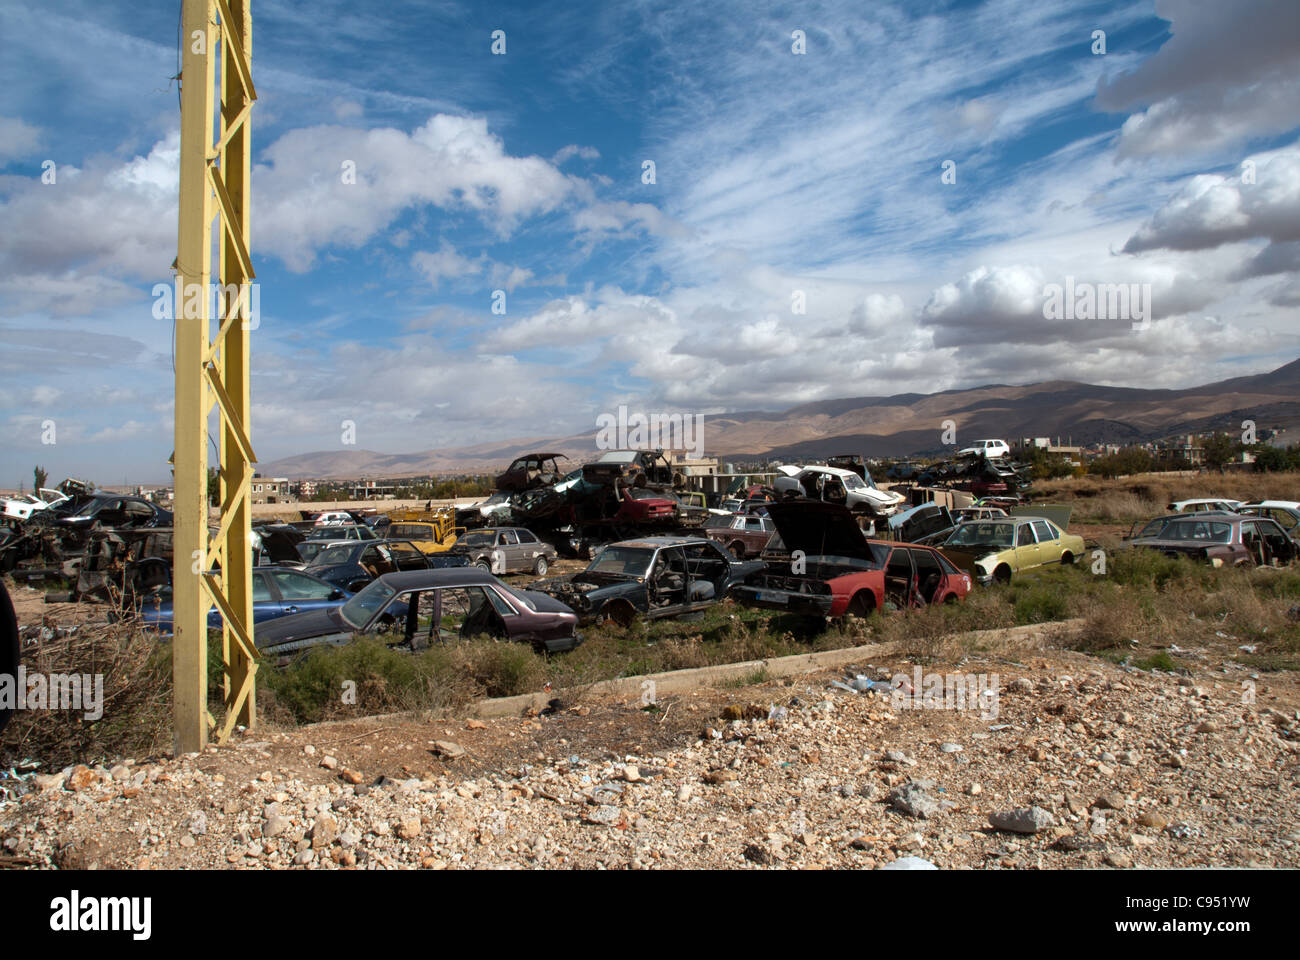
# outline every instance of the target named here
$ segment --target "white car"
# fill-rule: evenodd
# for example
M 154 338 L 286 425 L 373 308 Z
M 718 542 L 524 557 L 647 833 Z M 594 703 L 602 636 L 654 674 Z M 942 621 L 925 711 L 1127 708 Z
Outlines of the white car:
M 865 480 L 854 471 L 821 465 L 805 466 L 784 465 L 776 468 L 784 475 L 775 479 L 775 488 L 782 493 L 791 492 L 812 499 L 842 503 L 855 513 L 884 517 L 896 512 L 905 500 L 902 494 L 877 488 L 868 473 Z
M 3 500 L 3 516 L 24 520 L 29 519 L 36 511 L 45 510 L 71 498 L 56 489 L 39 488 L 35 494 L 21 495 Z
M 1171 512 L 1188 513 L 1211 511 L 1222 512 L 1234 512 L 1242 505 L 1243 501 L 1218 498 L 1198 498 L 1173 502 L 1167 506 Z
M 1004 440 L 996 439 L 977 440 L 973 445 L 962 449 L 958 451 L 958 456 L 974 454 L 979 454 L 989 459 L 1010 455 L 1010 447 Z

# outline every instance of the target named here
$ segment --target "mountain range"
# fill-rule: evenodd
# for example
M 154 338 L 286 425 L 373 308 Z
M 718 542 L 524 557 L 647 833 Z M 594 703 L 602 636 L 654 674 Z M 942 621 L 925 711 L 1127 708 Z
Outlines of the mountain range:
M 1180 390 L 1127 388 L 1062 381 L 1017 385 L 994 384 L 935 393 L 834 399 L 796 406 L 782 412 L 754 411 L 706 416 L 703 431 L 705 454 L 727 460 L 783 459 L 812 460 L 843 452 L 870 457 L 897 457 L 943 453 L 945 421 L 953 421 L 957 446 L 982 438 L 1049 437 L 1078 445 L 1104 442 L 1126 444 L 1215 429 L 1239 433 L 1242 420 L 1252 419 L 1260 430 L 1300 425 L 1300 358 L 1273 371 Z M 258 465 L 262 476 L 313 478 L 397 477 L 488 472 L 502 468 L 517 456 L 534 451 L 555 451 L 580 463 L 596 454 L 596 429 L 567 437 L 517 438 L 454 448 L 391 454 L 365 450 L 329 450 L 301 454 Z

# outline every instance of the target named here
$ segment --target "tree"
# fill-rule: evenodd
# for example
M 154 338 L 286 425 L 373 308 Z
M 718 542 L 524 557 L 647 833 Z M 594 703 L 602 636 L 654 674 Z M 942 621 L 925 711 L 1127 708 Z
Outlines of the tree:
M 34 492 L 38 491 L 45 486 L 48 478 L 47 470 L 40 466 L 34 467 Z
M 1205 462 L 1207 466 L 1222 472 L 1225 464 L 1231 461 L 1240 448 L 1240 444 L 1235 442 L 1226 434 L 1216 432 L 1204 442 L 1203 446 Z

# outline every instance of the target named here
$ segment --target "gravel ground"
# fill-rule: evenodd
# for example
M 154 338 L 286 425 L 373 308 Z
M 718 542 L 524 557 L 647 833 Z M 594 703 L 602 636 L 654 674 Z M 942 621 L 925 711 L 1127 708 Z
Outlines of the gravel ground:
M 1121 668 L 1083 655 L 1045 650 L 1017 658 L 967 659 L 961 671 L 999 675 L 998 709 L 904 709 L 887 694 L 857 693 L 831 685 L 838 673 L 704 691 L 654 704 L 585 701 L 536 716 L 487 720 L 425 721 L 392 717 L 242 734 L 230 745 L 176 759 L 125 759 L 33 778 L 33 793 L 0 805 L 0 853 L 10 865 L 43 867 L 186 868 L 861 868 L 934 866 L 949 868 L 1299 866 L 1300 697 L 1291 674 L 1268 674 L 1253 680 L 1254 703 L 1243 702 L 1244 667 L 1224 663 L 1191 677 Z M 914 665 L 900 661 L 858 665 L 865 677 L 913 676 Z

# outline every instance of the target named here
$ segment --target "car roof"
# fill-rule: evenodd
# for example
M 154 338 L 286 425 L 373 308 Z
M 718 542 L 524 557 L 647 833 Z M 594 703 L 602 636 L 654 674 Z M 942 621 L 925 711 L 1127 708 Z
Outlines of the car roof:
M 657 548 L 705 543 L 714 544 L 710 539 L 701 537 L 684 537 L 658 536 L 640 538 L 613 543 L 608 546 L 616 546 L 646 548 Z
M 1269 500 L 1246 503 L 1242 503 L 1241 506 L 1246 507 L 1275 508 L 1300 509 L 1300 502 L 1294 501 Z
M 376 580 L 400 591 L 450 586 L 483 585 L 498 584 L 497 578 L 477 567 L 457 567 L 389 573 L 381 576 Z
M 801 472 L 821 472 L 833 475 L 838 477 L 851 476 L 862 478 L 854 471 L 842 468 L 824 465 L 808 465 L 803 468 Z

